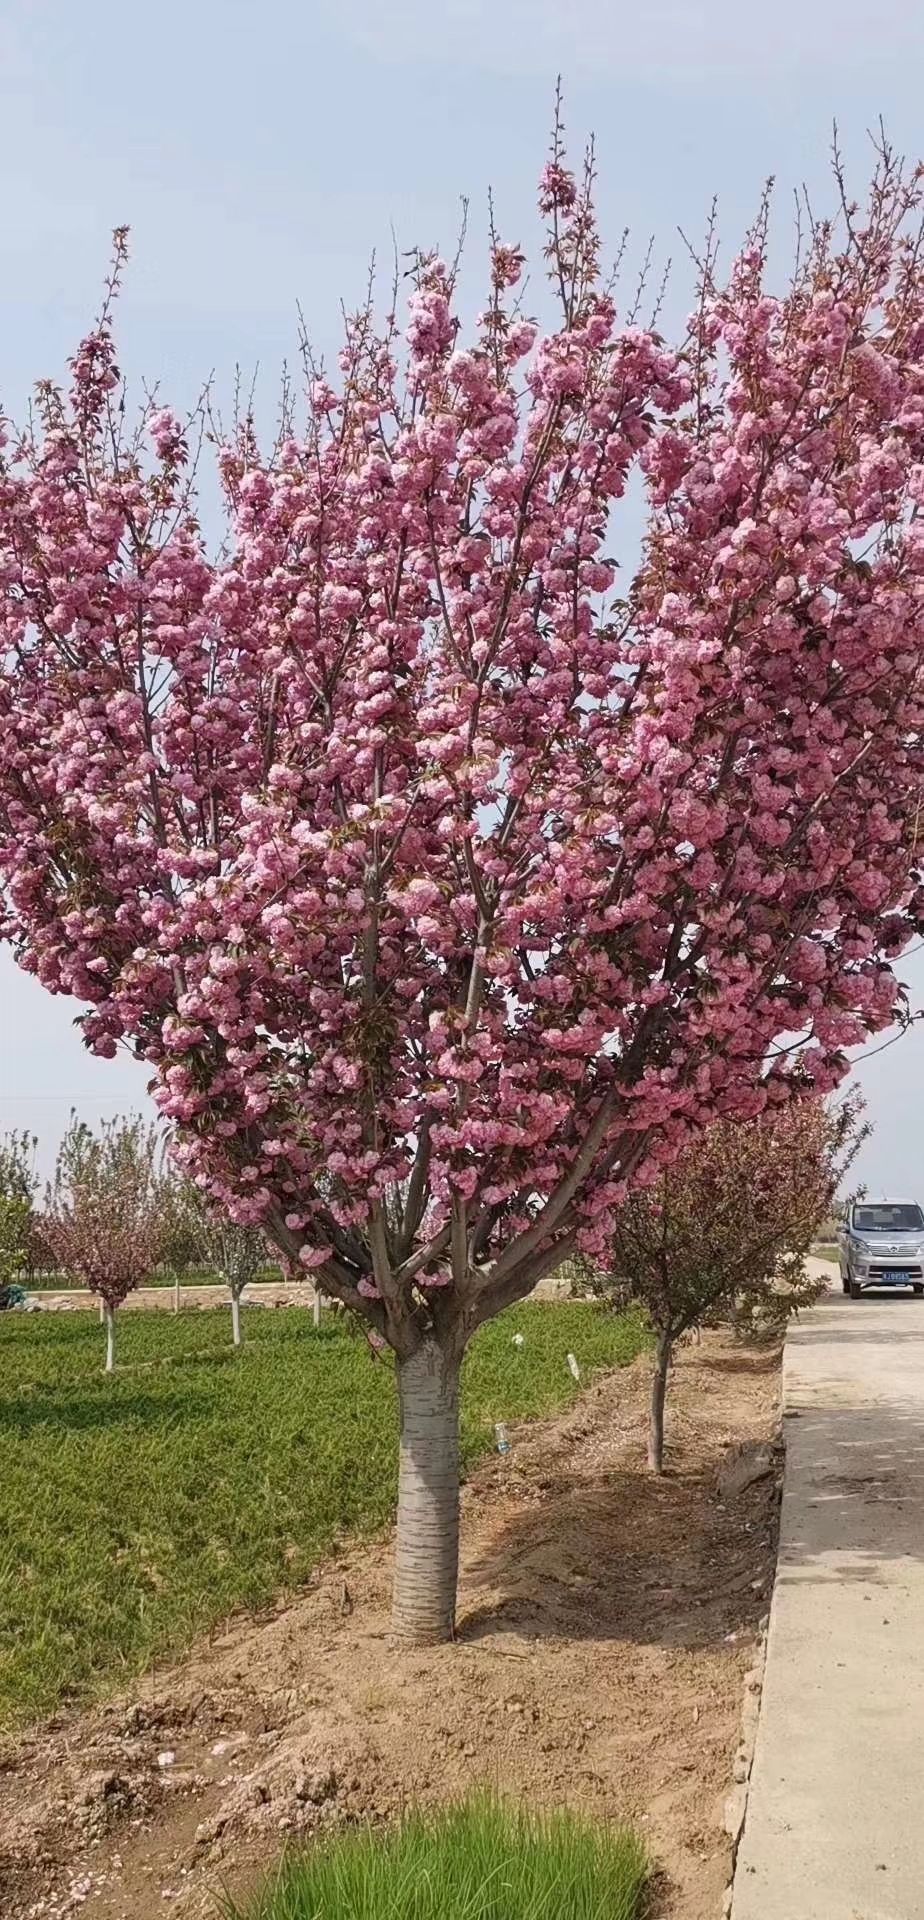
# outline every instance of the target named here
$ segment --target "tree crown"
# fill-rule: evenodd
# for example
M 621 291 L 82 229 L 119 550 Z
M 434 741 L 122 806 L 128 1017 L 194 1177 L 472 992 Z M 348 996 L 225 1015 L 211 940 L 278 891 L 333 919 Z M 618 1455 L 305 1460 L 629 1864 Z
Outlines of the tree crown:
M 377 328 L 371 306 L 349 320 L 336 375 L 309 370 L 303 426 L 287 403 L 277 445 L 264 453 L 249 415 L 216 441 L 227 518 L 221 550 L 209 552 L 195 512 L 195 423 L 152 401 L 129 427 L 111 327 L 125 235 L 102 316 L 74 357 L 68 391 L 44 384 L 30 430 L 7 428 L 0 480 L 0 863 L 7 887 L 6 934 L 46 987 L 83 999 L 86 1042 L 103 1054 L 126 1042 L 152 1069 L 161 1111 L 180 1131 L 186 1165 L 243 1224 L 260 1226 L 405 1350 L 432 1327 L 470 1326 L 521 1294 L 575 1246 L 600 1254 L 631 1180 L 653 1176 L 694 1130 L 723 1115 L 743 1120 L 808 1085 L 824 1093 L 844 1072 L 846 1048 L 893 1018 L 900 995 L 890 963 L 923 917 L 916 847 L 922 772 L 924 290 L 918 234 L 919 184 L 883 149 L 866 207 L 813 226 L 787 291 L 767 288 L 765 210 L 723 284 L 709 246 L 688 335 L 673 349 L 652 328 L 619 321 L 599 264 L 591 165 L 574 177 L 557 133 L 539 191 L 560 324 L 541 338 L 520 307 L 521 251 L 492 237 L 489 297 L 469 344 L 455 314 L 455 268 L 432 255 L 416 256 L 404 341 L 394 312 Z M 647 490 L 648 526 L 641 564 L 619 591 L 611 516 L 636 472 Z

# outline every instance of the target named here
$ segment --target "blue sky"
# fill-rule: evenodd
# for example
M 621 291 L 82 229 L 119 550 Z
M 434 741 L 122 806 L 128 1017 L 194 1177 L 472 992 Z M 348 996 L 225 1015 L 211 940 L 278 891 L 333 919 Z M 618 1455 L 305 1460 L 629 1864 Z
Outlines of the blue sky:
M 913 152 L 919 128 L 924 9 L 901 0 L 778 0 L 773 10 L 722 0 L 400 0 L 162 0 L 150 10 L 104 0 L 5 0 L 0 18 L 0 152 L 6 185 L 0 215 L 0 265 L 4 289 L 0 397 L 16 413 L 36 376 L 58 372 L 96 306 L 113 225 L 131 223 L 133 256 L 119 323 L 123 364 L 135 379 L 160 380 L 164 397 L 185 404 L 212 373 L 219 394 L 230 392 L 235 364 L 260 368 L 260 403 L 270 418 L 279 367 L 295 348 L 297 301 L 321 350 L 335 348 L 340 303 L 359 300 L 371 252 L 388 261 L 392 244 L 453 244 L 462 194 L 470 197 L 469 298 L 475 299 L 489 184 L 505 236 L 535 242 L 533 186 L 544 156 L 556 72 L 564 77 L 567 123 L 576 147 L 593 128 L 600 162 L 600 220 L 613 248 L 628 223 L 637 259 L 653 231 L 659 260 L 680 256 L 669 293 L 668 318 L 683 313 L 686 283 L 677 226 L 697 237 L 715 192 L 727 256 L 754 210 L 765 176 L 776 175 L 780 260 L 789 246 L 791 191 L 802 180 L 823 205 L 832 120 L 838 118 L 844 152 L 861 185 L 867 162 L 866 129 L 882 115 L 897 146 Z M 130 1063 L 93 1061 L 74 1034 L 72 1004 L 50 999 L 0 954 L 0 1128 L 27 1124 L 40 1134 L 45 1169 L 73 1104 L 89 1119 L 144 1101 L 144 1075 Z M 924 1069 L 924 1033 L 912 1033 L 858 1069 L 876 1128 L 860 1169 L 872 1186 L 924 1195 L 924 1148 L 917 1120 Z M 913 1005 L 924 1005 L 924 953 L 905 965 Z M 630 562 L 637 533 L 630 511 L 621 535 Z

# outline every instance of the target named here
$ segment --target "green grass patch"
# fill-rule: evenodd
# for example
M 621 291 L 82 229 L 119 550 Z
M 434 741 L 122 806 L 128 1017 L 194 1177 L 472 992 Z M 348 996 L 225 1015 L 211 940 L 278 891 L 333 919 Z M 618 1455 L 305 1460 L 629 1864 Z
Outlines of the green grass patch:
M 628 1830 L 598 1825 L 569 1812 L 531 1813 L 481 1795 L 437 1813 L 413 1812 L 399 1828 L 382 1834 L 366 1829 L 338 1834 L 288 1858 L 255 1902 L 243 1909 L 226 1905 L 226 1920 L 634 1920 L 641 1914 L 648 1867 L 642 1843 Z
M 364 1342 L 330 1315 L 316 1332 L 307 1309 L 245 1309 L 245 1345 L 237 1353 L 231 1347 L 229 1313 L 127 1313 L 119 1317 L 116 1374 L 103 1376 L 104 1332 L 92 1313 L 0 1316 L 0 1725 L 29 1721 L 68 1701 L 105 1693 L 240 1609 L 257 1607 L 298 1584 L 339 1538 L 376 1531 L 390 1522 L 396 1493 L 396 1400 L 390 1357 L 375 1362 Z M 638 1316 L 615 1317 L 590 1305 L 533 1303 L 512 1310 L 479 1332 L 466 1359 L 463 1380 L 462 1455 L 466 1467 L 493 1444 L 493 1423 L 541 1416 L 571 1402 L 578 1390 L 566 1366 L 567 1351 L 575 1352 L 585 1373 L 629 1362 L 647 1341 Z

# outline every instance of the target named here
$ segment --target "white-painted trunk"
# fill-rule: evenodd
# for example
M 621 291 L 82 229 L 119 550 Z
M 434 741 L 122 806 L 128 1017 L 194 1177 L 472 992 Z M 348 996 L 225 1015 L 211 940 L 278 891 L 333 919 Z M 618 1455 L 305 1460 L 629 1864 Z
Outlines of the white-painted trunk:
M 180 1309 L 181 1283 L 179 1273 L 175 1272 L 173 1310 L 175 1314 L 179 1313 Z
M 110 1373 L 114 1370 L 115 1358 L 115 1313 L 113 1307 L 108 1303 L 104 1303 L 104 1312 L 107 1340 L 106 1351 L 105 1372 Z
M 313 1308 L 313 1324 L 316 1329 L 320 1327 L 321 1321 L 321 1296 L 319 1291 L 316 1287 L 314 1291 Z
M 232 1336 L 234 1347 L 240 1347 L 242 1338 L 241 1331 L 240 1302 L 240 1295 L 232 1290 L 231 1297 Z
M 99 1302 L 99 1320 L 101 1325 L 105 1323 L 105 1304 L 102 1297 Z
M 393 1615 L 394 1630 L 400 1638 L 422 1646 L 453 1638 L 459 1549 L 459 1359 L 446 1357 L 433 1340 L 425 1342 L 411 1358 L 397 1362 L 400 1417 L 399 1483 Z

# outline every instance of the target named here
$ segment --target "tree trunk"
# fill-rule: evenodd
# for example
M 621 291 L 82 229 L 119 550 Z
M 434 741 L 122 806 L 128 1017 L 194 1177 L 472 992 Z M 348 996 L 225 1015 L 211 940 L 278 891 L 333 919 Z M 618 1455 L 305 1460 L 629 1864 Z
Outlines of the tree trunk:
M 240 1294 L 232 1290 L 231 1297 L 232 1337 L 234 1347 L 240 1347 L 241 1341 Z
M 313 1302 L 313 1324 L 316 1329 L 320 1327 L 321 1321 L 321 1295 L 319 1289 L 315 1288 Z
M 109 1373 L 113 1372 L 115 1361 L 115 1313 L 113 1307 L 106 1301 L 104 1307 L 104 1314 L 107 1340 L 106 1351 L 105 1371 Z
M 458 1567 L 459 1521 L 459 1357 L 445 1355 L 434 1340 L 428 1340 L 408 1359 L 397 1362 L 400 1419 L 399 1481 L 393 1624 L 397 1636 L 418 1645 L 434 1644 L 453 1638 Z
M 648 1441 L 648 1466 L 654 1472 L 660 1474 L 663 1470 L 664 1438 L 664 1414 L 668 1372 L 672 1354 L 673 1336 L 662 1332 L 657 1343 L 655 1365 L 651 1386 Z
M 179 1270 L 175 1270 L 173 1311 L 176 1315 L 180 1310 L 180 1298 L 181 1286 Z

